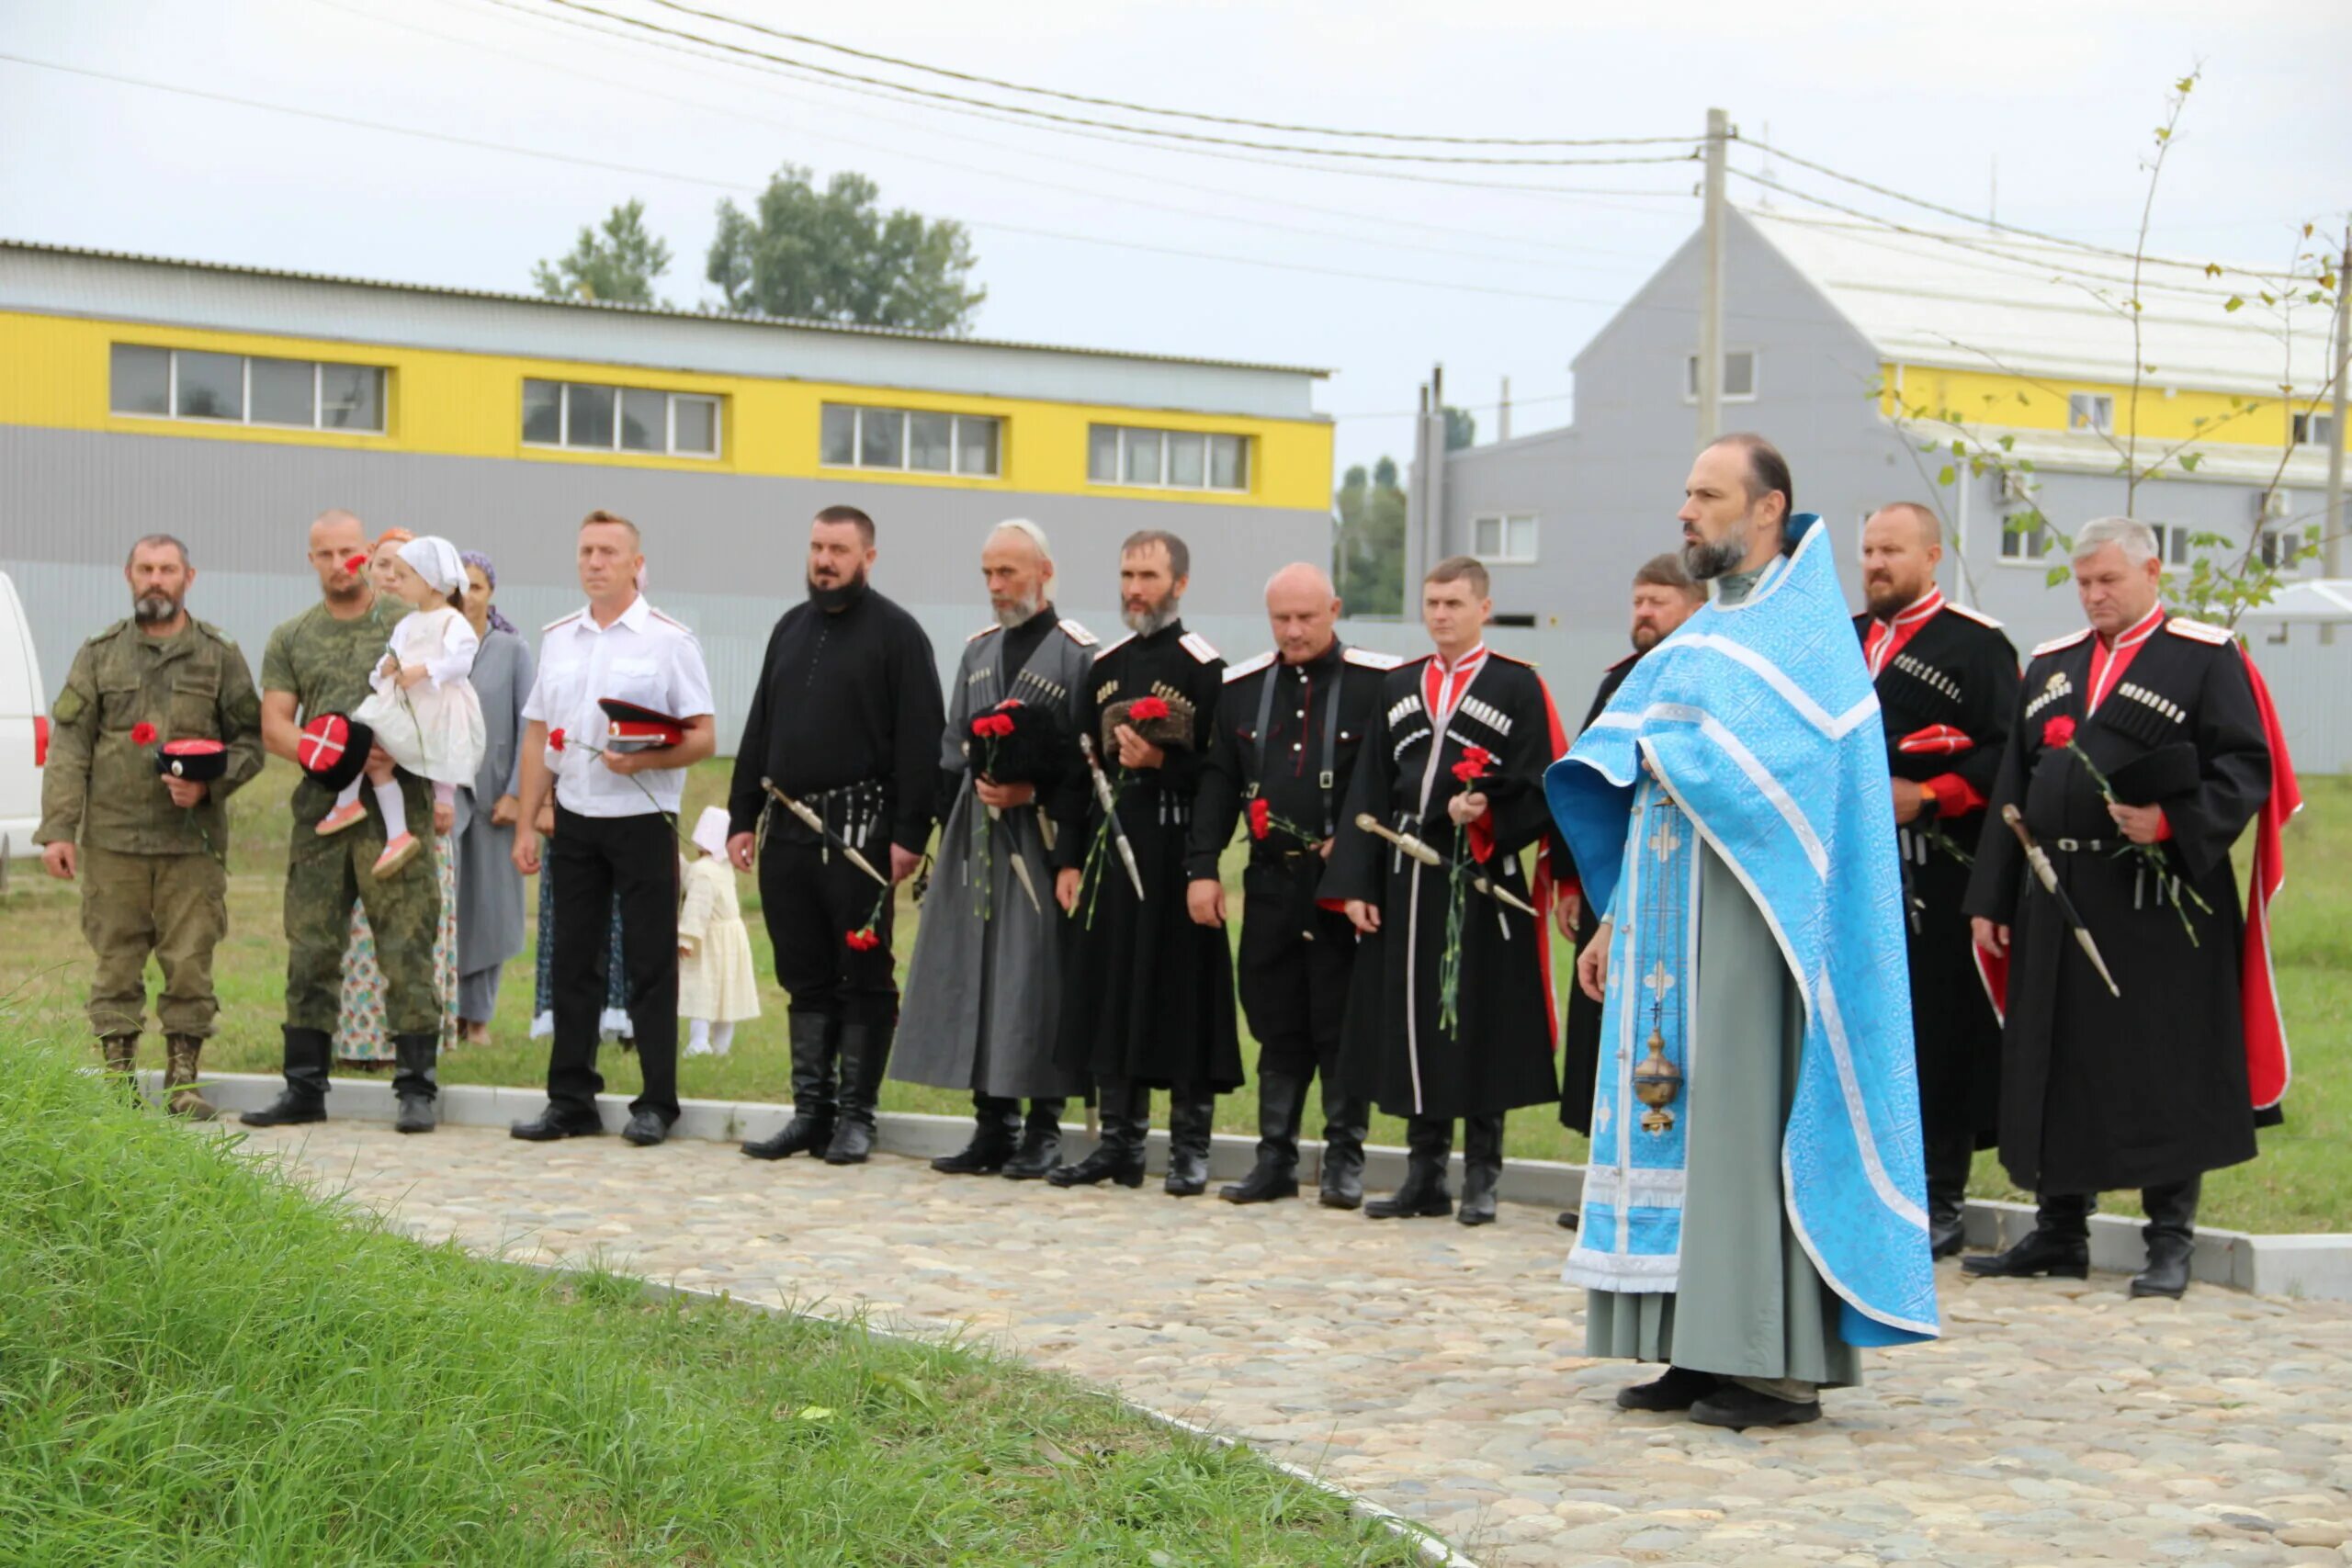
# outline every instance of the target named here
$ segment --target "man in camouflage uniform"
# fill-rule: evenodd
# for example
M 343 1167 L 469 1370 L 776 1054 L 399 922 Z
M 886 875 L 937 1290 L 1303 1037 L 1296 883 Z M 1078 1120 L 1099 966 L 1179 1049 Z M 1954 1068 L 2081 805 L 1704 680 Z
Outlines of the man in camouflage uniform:
M 171 1112 L 208 1121 L 216 1113 L 196 1088 L 202 1042 L 212 1033 L 218 1007 L 212 978 L 213 952 L 225 931 L 226 798 L 263 766 L 259 705 L 246 663 L 237 646 L 215 627 L 189 617 L 184 603 L 196 574 L 180 540 L 159 534 L 137 541 L 125 566 L 135 613 L 86 640 L 51 708 L 51 744 L 43 776 L 43 816 L 37 836 L 51 875 L 82 883 L 82 925 L 96 961 L 86 1012 L 109 1072 L 130 1075 L 147 1009 L 145 967 L 152 952 L 164 975 L 155 1011 L 167 1041 L 166 1085 Z M 209 784 L 164 777 L 157 771 L 155 747 L 189 739 L 217 739 L 226 744 L 226 771 Z
M 359 797 L 371 805 L 369 819 L 343 832 L 321 837 L 315 826 L 333 805 L 333 793 L 307 774 L 291 795 L 293 827 L 285 896 L 285 924 L 288 945 L 284 1058 L 285 1089 L 269 1108 L 243 1115 L 247 1125 L 268 1126 L 324 1121 L 333 1034 L 339 1017 L 341 972 L 355 897 L 365 908 L 387 985 L 386 1017 L 395 1051 L 396 1129 L 426 1133 L 435 1125 L 435 1066 L 440 1014 L 432 951 L 439 917 L 432 798 L 423 780 L 401 773 L 409 829 L 424 841 L 424 852 L 391 876 L 371 874 L 386 837 L 368 790 Z M 368 551 L 362 524 L 348 512 L 328 511 L 311 525 L 308 558 L 321 583 L 322 601 L 271 632 L 261 674 L 263 739 L 267 750 L 297 761 L 301 723 L 323 714 L 348 714 L 368 695 L 369 672 L 381 659 L 404 606 L 369 588 L 363 568 L 349 565 Z M 370 779 L 392 777 L 392 761 L 378 749 L 368 764 Z

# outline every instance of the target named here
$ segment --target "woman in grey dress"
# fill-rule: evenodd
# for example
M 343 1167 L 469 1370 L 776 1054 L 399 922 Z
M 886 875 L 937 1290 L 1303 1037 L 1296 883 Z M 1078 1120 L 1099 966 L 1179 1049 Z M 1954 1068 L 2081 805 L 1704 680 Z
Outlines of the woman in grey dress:
M 481 768 L 471 787 L 458 794 L 458 1011 L 462 1037 L 469 1044 L 487 1043 L 503 965 L 524 949 L 524 881 L 510 857 L 519 805 L 517 788 L 522 707 L 531 687 L 535 669 L 530 648 L 493 605 L 497 577 L 492 561 L 482 554 L 469 551 L 461 557 L 467 568 L 466 615 L 481 642 L 470 680 L 483 710 L 488 739 Z

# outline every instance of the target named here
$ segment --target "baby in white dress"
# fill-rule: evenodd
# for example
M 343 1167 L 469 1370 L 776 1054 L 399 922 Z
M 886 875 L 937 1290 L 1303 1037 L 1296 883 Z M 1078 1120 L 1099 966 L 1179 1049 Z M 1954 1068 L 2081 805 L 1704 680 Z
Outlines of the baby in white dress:
M 401 768 L 431 781 L 437 804 L 454 804 L 456 788 L 474 783 L 487 745 L 483 714 L 469 677 L 480 643 L 459 606 L 467 581 L 458 550 L 447 539 L 427 536 L 402 543 L 390 565 L 387 588 L 412 609 L 394 627 L 386 657 L 370 677 L 371 694 L 349 717 L 372 728 L 375 740 Z M 386 847 L 373 868 L 378 878 L 393 874 L 421 850 L 420 841 L 408 831 L 400 784 L 396 778 L 372 787 L 386 825 Z M 351 783 L 316 829 L 321 835 L 342 831 L 366 817 L 357 795 L 365 777 Z

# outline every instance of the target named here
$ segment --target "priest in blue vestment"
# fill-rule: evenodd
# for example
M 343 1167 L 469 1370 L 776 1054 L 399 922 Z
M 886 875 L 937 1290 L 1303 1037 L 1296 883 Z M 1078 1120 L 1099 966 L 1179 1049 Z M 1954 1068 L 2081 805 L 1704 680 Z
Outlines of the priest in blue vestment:
M 1547 774 L 1547 796 L 1604 927 L 1578 961 L 1577 983 L 1604 1006 L 1582 1224 L 1563 1277 L 1588 1289 L 1589 1353 L 1667 1363 L 1662 1378 L 1620 1391 L 1618 1404 L 1737 1428 L 1816 1420 L 1821 1389 L 1859 1383 L 1862 1351 L 1938 1334 L 1891 792 L 1877 701 L 1842 599 L 1826 526 L 1794 512 L 1786 460 L 1762 437 L 1733 434 L 1704 449 L 1686 482 L 1683 561 L 1711 600 L 1634 668 L 1604 711 Z

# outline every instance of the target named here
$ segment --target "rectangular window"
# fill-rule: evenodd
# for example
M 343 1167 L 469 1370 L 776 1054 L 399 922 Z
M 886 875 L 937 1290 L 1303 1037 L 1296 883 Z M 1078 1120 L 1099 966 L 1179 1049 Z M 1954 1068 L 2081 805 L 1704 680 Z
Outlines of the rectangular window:
M 1471 553 L 1482 560 L 1505 563 L 1532 562 L 1537 559 L 1537 517 L 1533 514 L 1488 514 L 1473 518 Z
M 2282 573 L 2295 573 L 2316 553 L 2315 534 L 2285 527 L 2262 530 L 2259 546 L 2260 558 L 2265 566 Z
M 2190 565 L 2192 529 L 2181 525 L 2152 524 L 2150 528 L 2155 534 L 2159 561 L 2167 567 Z
M 2112 431 L 2113 400 L 2112 395 L 2077 392 L 2068 394 L 2068 430 L 2086 430 L 2104 433 Z
M 2000 537 L 2000 556 L 2005 560 L 2036 563 L 2046 558 L 2048 542 L 2046 529 L 2041 526 L 2021 530 L 2005 526 Z
M 1003 422 L 994 417 L 826 403 L 820 412 L 820 462 L 824 466 L 993 478 L 1000 473 Z
M 381 434 L 385 428 L 385 369 L 375 367 L 116 344 L 110 346 L 109 408 L 117 413 L 298 429 L 338 429 Z
M 526 378 L 522 385 L 522 440 L 526 445 L 582 450 L 716 457 L 721 454 L 720 399 L 707 395 L 667 392 L 656 389 Z
M 1088 477 L 1093 483 L 1238 491 L 1249 489 L 1249 437 L 1098 424 L 1090 427 Z
M 1727 401 L 1753 401 L 1757 395 L 1758 353 L 1752 349 L 1726 350 L 1724 355 L 1721 397 Z M 1686 379 L 1685 400 L 1695 402 L 1698 396 L 1699 359 L 1696 354 L 1686 355 Z
M 2308 412 L 2293 413 L 2292 418 L 2292 436 L 2295 444 L 2325 446 L 2333 445 L 2335 421 L 2332 413 Z

